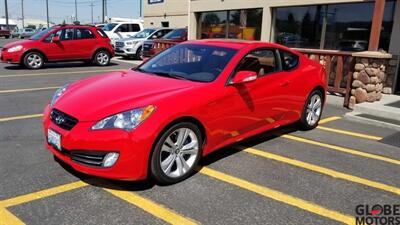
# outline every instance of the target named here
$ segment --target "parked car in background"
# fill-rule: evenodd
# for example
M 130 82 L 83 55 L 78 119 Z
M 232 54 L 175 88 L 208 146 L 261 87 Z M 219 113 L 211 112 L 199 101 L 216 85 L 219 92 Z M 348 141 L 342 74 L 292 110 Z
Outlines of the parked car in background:
M 153 40 L 158 39 L 164 36 L 168 33 L 174 29 L 168 28 L 161 28 L 155 29 L 149 28 L 151 29 L 145 29 L 130 38 L 127 38 L 116 41 L 115 45 L 115 49 L 116 55 L 124 57 L 134 58 L 139 59 L 143 59 L 143 45 L 144 41 L 149 40 Z
M 143 26 L 142 21 L 138 20 L 135 22 L 114 22 L 108 23 L 102 28 L 110 39 L 111 43 L 114 47 L 116 41 L 124 38 L 128 38 L 133 36 L 139 32 L 143 30 Z
M 9 30 L 7 29 L 1 29 L 0 27 L 0 37 L 4 37 L 7 38 L 11 37 L 11 34 Z
M 167 34 L 161 38 L 160 39 L 145 41 L 143 45 L 143 57 L 151 57 L 159 52 L 176 44 L 179 43 L 183 42 L 187 40 L 187 28 L 180 28 L 172 31 Z
M 20 39 L 28 38 L 32 36 L 32 35 L 36 33 L 36 30 L 32 28 L 25 28 L 21 29 L 18 29 L 18 31 L 15 35 L 16 35 L 15 37 L 18 37 Z M 12 35 L 14 36 L 14 34 Z
M 76 170 L 88 174 L 107 178 L 125 180 L 138 180 L 153 176 L 159 183 L 170 184 L 184 180 L 192 174 L 201 158 L 224 147 L 260 133 L 296 122 L 303 130 L 310 130 L 318 126 L 326 96 L 327 83 L 324 69 L 320 64 L 286 47 L 270 43 L 262 42 L 214 40 L 188 41 L 167 49 L 134 69 L 122 72 L 113 72 L 75 82 L 64 86 L 56 91 L 51 101 L 44 109 L 43 127 L 47 149 L 59 160 L 66 163 Z
M 84 61 L 94 63 L 100 66 L 105 66 L 109 64 L 111 59 L 114 55 L 114 50 L 110 44 L 110 41 L 104 31 L 93 26 L 81 25 L 60 25 L 58 26 L 54 26 L 33 35 L 29 40 L 17 41 L 4 45 L 1 51 L 1 61 L 7 63 L 21 64 L 31 69 L 40 69 L 46 62 L 69 61 Z

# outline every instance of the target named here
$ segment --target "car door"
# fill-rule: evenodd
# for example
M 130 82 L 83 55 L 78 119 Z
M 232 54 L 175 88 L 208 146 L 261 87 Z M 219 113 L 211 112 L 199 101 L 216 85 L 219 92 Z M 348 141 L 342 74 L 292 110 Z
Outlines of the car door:
M 286 111 L 284 102 L 285 96 L 284 89 L 281 77 L 282 73 L 280 67 L 279 58 L 276 49 L 258 49 L 249 52 L 240 62 L 236 68 L 233 74 L 235 74 L 240 71 L 250 71 L 254 72 L 258 75 L 255 81 L 239 84 L 228 84 L 225 89 L 224 98 L 224 102 L 226 115 L 225 119 L 231 122 L 224 126 L 229 126 L 228 132 L 232 134 L 240 135 L 248 133 L 256 129 L 263 128 L 272 128 L 282 119 Z
M 64 28 L 54 32 L 44 39 L 45 45 L 44 43 L 45 53 L 49 61 L 54 61 L 69 60 L 74 59 L 77 53 L 78 49 L 74 42 L 74 29 L 72 28 Z M 52 40 L 55 36 L 59 36 L 59 41 L 56 42 Z
M 76 58 L 79 59 L 87 59 L 91 58 L 96 46 L 97 42 L 95 36 L 91 30 L 87 28 L 76 28 L 75 31 L 75 37 L 76 47 L 80 50 L 77 53 Z

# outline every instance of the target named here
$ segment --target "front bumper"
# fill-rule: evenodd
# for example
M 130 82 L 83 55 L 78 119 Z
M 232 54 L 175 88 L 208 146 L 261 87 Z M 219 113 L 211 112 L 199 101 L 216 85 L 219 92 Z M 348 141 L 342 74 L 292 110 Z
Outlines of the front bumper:
M 115 50 L 115 54 L 118 56 L 132 56 L 136 54 L 136 52 L 134 48 L 130 47 L 125 47 L 119 48 L 121 47 L 116 47 Z
M 15 64 L 20 63 L 20 60 L 22 55 L 22 51 L 18 52 L 14 52 L 10 53 L 5 50 L 3 52 L 3 49 L 0 53 L 0 60 L 4 63 L 10 63 Z
M 69 165 L 77 171 L 87 174 L 111 179 L 122 180 L 139 180 L 147 178 L 147 169 L 149 156 L 153 141 L 152 135 L 138 135 L 136 131 L 127 132 L 123 130 L 115 129 L 92 131 L 90 129 L 96 122 L 79 122 L 69 131 L 61 128 L 51 121 L 50 116 L 51 108 L 47 106 L 44 112 L 43 122 L 46 139 L 46 148 L 52 152 L 57 158 Z M 110 152 L 115 152 L 119 153 L 119 158 L 113 166 L 108 168 L 90 165 L 81 161 L 74 160 L 76 154 L 95 156 L 100 156 Z M 61 141 L 62 151 L 58 150 L 47 143 L 47 134 L 48 128 L 61 134 Z

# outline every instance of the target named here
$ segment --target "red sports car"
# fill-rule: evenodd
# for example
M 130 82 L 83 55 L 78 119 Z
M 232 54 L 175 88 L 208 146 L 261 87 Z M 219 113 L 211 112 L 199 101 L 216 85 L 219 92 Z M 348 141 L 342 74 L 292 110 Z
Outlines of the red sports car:
M 280 45 L 261 42 L 215 40 L 203 40 L 186 42 L 167 49 L 136 68 L 126 72 L 114 72 L 85 79 L 65 86 L 56 91 L 50 103 L 44 110 L 44 130 L 47 148 L 59 159 L 81 172 L 102 177 L 124 180 L 138 180 L 151 176 L 161 183 L 174 183 L 189 177 L 201 157 L 225 146 L 262 132 L 288 124 L 298 122 L 303 129 L 311 129 L 317 126 L 322 111 L 327 85 L 324 69 L 317 63 L 294 51 Z
M 41 69 L 46 62 L 71 61 L 75 61 L 80 60 L 92 63 L 92 62 L 100 66 L 105 66 L 109 64 L 110 60 L 114 55 L 114 51 L 106 34 L 100 29 L 93 26 L 83 25 L 63 25 L 59 26 L 54 26 L 39 32 L 30 37 L 29 40 L 19 41 L 6 44 L 0 52 L 0 58 L 2 62 L 7 63 L 21 64 L 30 69 Z

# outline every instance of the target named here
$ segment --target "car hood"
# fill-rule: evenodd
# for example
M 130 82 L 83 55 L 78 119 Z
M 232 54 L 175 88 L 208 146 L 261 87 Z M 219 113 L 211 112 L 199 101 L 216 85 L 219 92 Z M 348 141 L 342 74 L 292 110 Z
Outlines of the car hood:
M 76 82 L 70 85 L 65 93 L 59 98 L 54 107 L 76 118 L 80 121 L 97 121 L 114 114 L 136 108 L 146 106 L 152 104 L 156 104 L 159 100 L 170 96 L 182 91 L 194 88 L 202 84 L 200 83 L 176 79 L 141 73 L 133 71 L 115 72 L 102 75 L 99 75 Z
M 131 41 L 137 42 L 146 40 L 146 38 L 125 38 L 118 40 L 118 42 L 122 42 Z
M 20 40 L 22 41 L 17 41 L 9 43 L 4 45 L 3 48 L 11 48 L 18 45 L 25 45 L 36 41 L 34 40 Z

